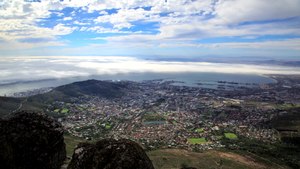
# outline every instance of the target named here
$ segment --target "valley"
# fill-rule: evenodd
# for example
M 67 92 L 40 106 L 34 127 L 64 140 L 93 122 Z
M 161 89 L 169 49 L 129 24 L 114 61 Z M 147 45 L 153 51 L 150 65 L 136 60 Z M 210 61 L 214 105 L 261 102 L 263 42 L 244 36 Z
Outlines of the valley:
M 66 134 L 80 140 L 94 141 L 105 138 L 119 139 L 124 138 L 134 140 L 143 146 L 149 153 L 157 151 L 172 150 L 182 149 L 191 152 L 209 152 L 213 150 L 230 152 L 246 156 L 256 159 L 261 158 L 264 164 L 271 160 L 271 166 L 289 166 L 293 168 L 300 165 L 296 155 L 299 151 L 299 131 L 300 117 L 299 112 L 300 80 L 299 76 L 285 76 L 271 75 L 278 83 L 256 85 L 251 87 L 236 88 L 229 90 L 221 88 L 213 89 L 180 85 L 180 86 L 173 85 L 174 81 L 152 80 L 139 82 L 127 81 L 105 81 L 91 80 L 69 84 L 55 88 L 48 92 L 32 96 L 17 98 L 1 98 L 6 104 L 0 107 L 2 111 L 13 113 L 17 110 L 27 110 L 42 111 L 56 118 L 64 127 Z M 217 153 L 219 158 L 231 156 Z

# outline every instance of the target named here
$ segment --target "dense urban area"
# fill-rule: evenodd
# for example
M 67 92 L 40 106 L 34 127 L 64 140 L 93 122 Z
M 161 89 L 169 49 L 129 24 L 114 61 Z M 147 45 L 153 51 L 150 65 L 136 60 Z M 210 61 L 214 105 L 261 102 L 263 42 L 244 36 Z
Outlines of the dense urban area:
M 182 148 L 190 150 L 204 150 L 224 147 L 221 140 L 227 139 L 232 140 L 236 140 L 242 137 L 251 138 L 266 142 L 274 143 L 280 140 L 280 132 L 285 132 L 274 128 L 270 122 L 273 119 L 287 114 L 287 108 L 300 106 L 300 79 L 296 76 L 285 76 L 275 75 L 271 77 L 276 79 L 277 83 L 263 84 L 240 84 L 232 82 L 220 81 L 216 82 L 216 89 L 210 88 L 194 87 L 184 86 L 185 83 L 175 82 L 182 85 L 173 85 L 175 81 L 154 80 L 139 82 L 125 81 L 111 82 L 126 86 L 121 97 L 113 98 L 108 98 L 92 96 L 88 95 L 79 97 L 74 97 L 67 101 L 54 101 L 48 105 L 45 111 L 51 114 L 57 114 L 58 119 L 63 125 L 68 134 L 90 140 L 112 137 L 113 138 L 126 138 L 134 140 L 138 142 L 148 149 L 167 148 Z M 298 134 L 297 130 L 289 130 L 289 132 Z M 24 92 L 21 96 L 33 94 Z
M 70 160 L 76 146 L 81 142 L 94 142 L 106 138 L 112 138 L 117 139 L 124 138 L 132 140 L 140 144 L 147 152 L 157 168 L 178 168 L 182 165 L 195 166 L 200 169 L 203 164 L 213 165 L 217 167 L 233 165 L 240 169 L 241 160 L 251 161 L 246 166 L 254 167 L 262 161 L 266 168 L 278 168 L 286 166 L 293 168 L 300 167 L 300 87 L 300 75 L 266 75 L 272 79 L 270 83 L 244 83 L 231 81 L 197 82 L 193 84 L 185 82 L 162 79 L 143 81 L 106 81 L 92 80 L 82 81 L 51 88 L 43 88 L 14 94 L 13 97 L 0 97 L 0 114 L 5 118 L 20 111 L 30 111 L 43 112 L 57 119 L 63 125 L 67 153 Z M 200 157 L 204 162 L 197 164 Z M 225 161 L 230 156 L 231 161 Z

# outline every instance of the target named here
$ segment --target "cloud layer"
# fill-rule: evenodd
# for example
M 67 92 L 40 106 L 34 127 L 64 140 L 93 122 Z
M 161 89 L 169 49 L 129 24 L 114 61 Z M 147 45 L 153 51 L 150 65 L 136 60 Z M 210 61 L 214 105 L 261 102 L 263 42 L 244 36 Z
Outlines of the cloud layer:
M 83 55 L 90 53 L 101 55 L 105 54 L 105 50 L 113 50 L 118 52 L 108 52 L 112 54 L 119 54 L 130 55 L 135 48 L 146 48 L 134 54 L 139 55 L 152 51 L 147 54 L 167 54 L 172 55 L 176 54 L 173 49 L 179 48 L 186 51 L 190 55 L 211 54 L 222 54 L 221 50 L 229 50 L 228 54 L 236 53 L 240 55 L 250 53 L 254 50 L 263 52 L 268 51 L 267 55 L 283 55 L 295 56 L 299 52 L 300 40 L 300 0 L 186 0 L 129 0 L 125 1 L 107 0 L 71 0 L 1 0 L 0 5 L 0 54 L 20 55 L 20 53 L 40 55 L 49 53 L 57 55 L 62 54 L 79 54 L 73 50 L 79 47 L 87 49 Z M 244 52 L 237 49 L 243 48 Z M 103 47 L 103 51 L 98 49 Z
M 155 61 L 143 60 L 130 57 L 94 57 L 90 56 L 80 57 L 65 56 L 49 57 L 40 57 L 37 56 L 33 57 L 10 57 L 0 58 L 0 67 L 1 71 L 0 78 L 1 83 L 9 83 L 19 81 L 42 80 L 40 79 L 63 78 L 99 75 L 110 75 L 140 73 L 180 73 L 193 72 L 197 73 L 206 72 L 227 73 L 250 74 L 300 74 L 300 68 L 279 66 L 263 66 L 239 64 L 210 63 L 204 62 L 171 62 Z

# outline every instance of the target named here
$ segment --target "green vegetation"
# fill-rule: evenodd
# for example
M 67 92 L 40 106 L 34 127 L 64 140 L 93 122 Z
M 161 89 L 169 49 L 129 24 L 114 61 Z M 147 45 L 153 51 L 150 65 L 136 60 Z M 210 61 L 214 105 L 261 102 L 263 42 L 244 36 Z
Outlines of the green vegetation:
M 86 80 L 88 81 L 77 82 L 61 86 L 55 88 L 49 92 L 32 96 L 29 97 L 27 102 L 30 104 L 33 104 L 37 106 L 41 107 L 47 106 L 47 103 L 50 103 L 55 101 L 72 102 L 71 98 L 75 97 L 88 96 L 95 96 L 107 98 L 114 98 L 122 96 L 124 93 L 123 89 L 127 86 L 122 84 L 118 84 L 111 82 L 104 81 L 90 80 Z M 40 104 L 35 104 L 38 103 Z
M 22 99 L 18 98 L 12 98 L 4 97 L 0 97 L 0 116 L 2 117 L 6 115 L 7 115 L 7 113 L 17 109 L 20 105 L 20 104 L 22 101 Z
M 276 105 L 277 110 L 278 109 L 285 110 L 296 108 L 300 108 L 300 104 L 280 104 Z
M 0 96 L 0 117 L 2 117 L 7 116 L 9 112 L 12 112 L 16 110 L 20 111 L 23 110 L 29 110 L 39 112 L 43 111 L 43 109 L 46 105 L 39 100 L 38 100 L 34 102 L 27 101 L 30 99 L 22 98 L 2 97 Z
M 65 114 L 69 112 L 69 109 L 65 108 L 64 107 L 61 111 L 61 113 Z
M 204 128 L 198 128 L 194 131 L 200 133 L 204 132 Z
M 105 129 L 107 129 L 107 130 L 111 129 L 112 125 L 111 127 L 111 124 L 107 123 L 105 125 Z
M 286 113 L 282 115 L 272 119 L 271 122 L 272 127 L 278 130 L 280 134 L 281 140 L 284 142 L 294 144 L 300 147 L 300 108 L 291 108 L 287 110 L 286 109 Z
M 144 121 L 165 121 L 165 117 L 164 116 L 157 113 L 155 113 L 147 112 L 149 113 L 145 113 L 143 117 Z
M 77 145 L 81 142 L 85 142 L 85 140 L 81 138 L 72 136 L 68 134 L 65 134 L 64 137 L 64 141 L 66 145 L 66 148 L 67 156 L 72 157 L 73 153 L 74 150 Z
M 248 155 L 254 156 L 258 159 L 262 160 L 262 161 L 278 165 L 287 165 L 293 168 L 300 168 L 300 147 L 294 146 L 296 145 L 281 143 L 282 142 L 274 143 L 268 143 L 254 139 L 250 139 L 242 136 L 240 136 L 239 139 L 223 139 L 222 142 L 226 147 L 228 149 L 234 151 L 243 155 L 244 156 L 250 156 Z
M 257 166 L 263 166 L 260 168 L 266 168 L 273 169 L 278 168 L 278 166 L 268 165 L 262 162 L 257 162 L 250 158 L 244 157 L 234 153 L 215 151 L 207 151 L 200 153 L 192 152 L 180 149 L 162 149 L 158 150 L 152 151 L 147 152 L 147 153 L 153 164 L 156 169 L 176 168 L 180 168 L 184 166 L 187 167 L 194 167 L 200 169 L 220 169 L 218 168 L 227 169 L 257 169 Z
M 225 138 L 232 139 L 237 139 L 238 138 L 236 134 L 232 133 L 224 133 L 225 137 Z
M 189 138 L 187 139 L 190 144 L 202 144 L 207 142 L 205 138 Z
M 55 109 L 54 111 L 55 113 L 59 113 L 60 111 L 60 109 Z

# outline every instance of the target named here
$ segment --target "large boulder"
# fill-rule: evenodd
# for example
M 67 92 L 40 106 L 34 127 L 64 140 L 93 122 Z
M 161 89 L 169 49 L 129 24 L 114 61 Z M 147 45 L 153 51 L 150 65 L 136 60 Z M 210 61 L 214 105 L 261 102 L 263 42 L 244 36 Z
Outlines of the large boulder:
M 66 157 L 65 142 L 64 144 L 63 129 L 61 124 L 46 115 L 41 113 L 37 113 L 19 112 L 12 117 L 6 120 L 2 119 L 0 121 L 0 160 L 1 168 L 6 169 L 59 169 Z
M 132 141 L 125 139 L 119 140 L 109 139 L 105 139 L 100 141 L 95 144 L 84 143 L 80 143 L 75 150 L 71 161 L 67 169 L 154 169 L 152 163 L 142 148 L 136 143 Z

